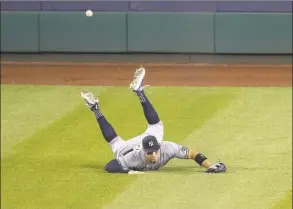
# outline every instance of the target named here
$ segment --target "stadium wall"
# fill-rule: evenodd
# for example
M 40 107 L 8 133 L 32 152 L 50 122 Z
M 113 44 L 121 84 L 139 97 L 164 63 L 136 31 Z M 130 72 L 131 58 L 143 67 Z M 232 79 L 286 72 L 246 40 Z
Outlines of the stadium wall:
M 127 1 L 109 2 L 56 2 L 52 1 L 44 2 L 33 1 L 23 5 L 19 2 L 11 1 L 5 1 L 1 8 L 1 52 L 26 52 L 43 53 L 47 52 L 100 53 L 126 53 L 139 52 L 162 53 L 198 53 L 221 54 L 292 54 L 292 7 L 287 7 L 293 2 L 238 2 L 188 1 L 183 4 L 179 2 Z M 89 8 L 94 11 L 93 17 L 86 17 L 84 11 Z

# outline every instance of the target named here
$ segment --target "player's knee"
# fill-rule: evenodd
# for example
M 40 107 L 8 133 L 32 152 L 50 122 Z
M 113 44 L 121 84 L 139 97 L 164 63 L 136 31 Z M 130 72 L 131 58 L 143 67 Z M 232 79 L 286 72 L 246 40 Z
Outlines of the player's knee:
M 163 123 L 164 122 L 160 121 L 156 124 L 160 129 L 163 129 L 164 127 Z
M 160 143 L 163 139 L 164 133 L 164 127 L 162 123 L 160 122 L 161 123 L 157 124 L 156 131 L 154 133 L 155 136 Z
M 160 121 L 159 123 L 153 124 L 154 125 L 149 124 L 147 129 L 146 132 L 147 134 L 152 135 L 160 134 L 161 136 L 164 132 L 164 127 L 162 122 Z
M 161 121 L 157 124 L 157 128 L 160 133 L 163 133 L 164 131 L 164 126 L 162 121 Z

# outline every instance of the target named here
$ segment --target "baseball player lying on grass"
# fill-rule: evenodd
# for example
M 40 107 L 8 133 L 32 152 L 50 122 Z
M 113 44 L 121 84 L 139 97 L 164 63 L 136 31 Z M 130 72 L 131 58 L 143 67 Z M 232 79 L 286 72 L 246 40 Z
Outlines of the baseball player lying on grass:
M 194 160 L 196 163 L 205 168 L 207 173 L 217 173 L 226 172 L 226 167 L 223 162 L 219 162 L 212 165 L 204 155 L 194 150 L 192 150 L 176 143 L 163 140 L 164 129 L 163 124 L 154 108 L 144 93 L 144 89 L 143 82 L 145 74 L 145 69 L 141 67 L 142 68 L 137 69 L 134 75 L 134 80 L 130 83 L 130 88 L 138 97 L 141 103 L 145 117 L 148 122 L 148 127 L 144 133 L 132 139 L 125 141 L 117 135 L 115 131 L 101 112 L 98 105 L 99 101 L 91 92 L 85 91 L 81 92 L 81 95 L 90 109 L 94 113 L 101 130 L 102 134 L 114 153 L 115 158 L 107 163 L 104 169 L 110 173 L 118 173 L 139 174 L 149 170 L 157 170 L 167 164 L 169 160 L 174 158 Z

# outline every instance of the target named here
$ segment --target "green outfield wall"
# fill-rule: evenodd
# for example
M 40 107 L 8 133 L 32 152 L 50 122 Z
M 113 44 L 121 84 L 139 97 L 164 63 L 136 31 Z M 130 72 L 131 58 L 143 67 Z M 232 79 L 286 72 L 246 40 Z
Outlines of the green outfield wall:
M 283 53 L 292 53 L 292 14 L 279 14 L 257 13 L 253 14 L 231 13 L 216 13 L 214 25 L 215 27 L 215 53 L 255 53 L 259 54 L 268 53 L 274 53 L 278 54 Z
M 39 16 L 38 12 L 1 12 L 1 52 L 39 52 Z
M 128 51 L 135 52 L 178 52 L 182 53 L 187 52 L 193 52 L 214 53 L 214 13 L 176 13 L 172 12 L 160 13 L 151 12 L 143 13 L 139 12 L 137 13 L 132 13 L 128 14 L 127 25 L 128 32 L 127 41 Z
M 122 53 L 130 52 L 195 53 L 212 53 L 267 54 L 292 54 L 292 14 L 288 13 L 207 13 L 167 12 L 95 12 L 93 17 L 86 17 L 84 12 L 6 12 L 1 11 L 1 52 L 79 52 Z

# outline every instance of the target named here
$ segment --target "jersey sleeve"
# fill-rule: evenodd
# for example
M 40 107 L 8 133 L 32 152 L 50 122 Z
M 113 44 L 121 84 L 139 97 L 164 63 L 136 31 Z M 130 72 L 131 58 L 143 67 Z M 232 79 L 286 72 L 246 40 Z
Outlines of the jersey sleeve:
M 188 157 L 189 149 L 179 144 L 172 142 L 165 142 L 166 144 L 167 152 L 168 152 L 173 156 L 177 158 L 183 159 L 187 159 Z

